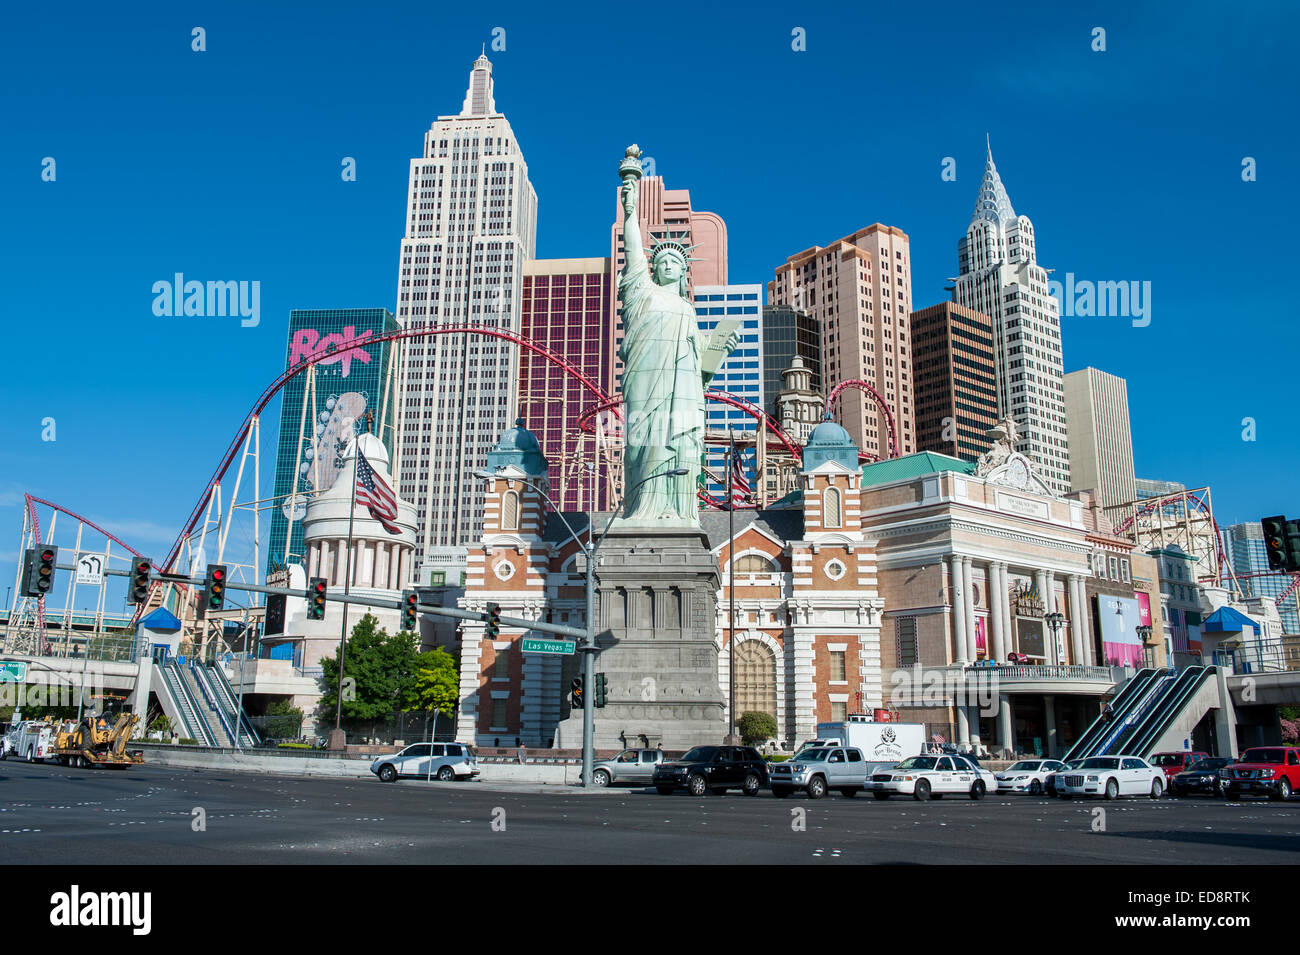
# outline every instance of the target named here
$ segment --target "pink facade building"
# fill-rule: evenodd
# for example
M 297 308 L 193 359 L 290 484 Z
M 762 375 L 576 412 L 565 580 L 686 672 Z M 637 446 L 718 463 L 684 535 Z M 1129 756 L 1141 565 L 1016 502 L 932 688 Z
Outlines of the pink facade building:
M 899 455 L 916 451 L 909 326 L 911 309 L 910 256 L 908 236 L 900 229 L 876 223 L 824 247 L 813 247 L 790 257 L 768 285 L 768 304 L 775 306 L 787 305 L 813 316 L 821 327 L 823 384 L 827 391 L 847 378 L 865 381 L 877 391 L 892 411 Z M 870 395 L 853 388 L 842 393 L 836 415 L 860 449 L 881 458 L 890 456 L 887 421 Z
M 613 323 L 611 319 L 612 289 L 610 259 L 609 258 L 541 259 L 524 263 L 523 273 L 521 334 L 563 357 L 608 393 L 612 392 Z M 552 497 L 565 512 L 607 508 L 607 482 L 588 465 L 599 467 L 594 434 L 584 434 L 576 425 L 581 412 L 599 401 L 588 388 L 553 362 L 521 348 L 518 412 L 537 439 L 548 462 Z

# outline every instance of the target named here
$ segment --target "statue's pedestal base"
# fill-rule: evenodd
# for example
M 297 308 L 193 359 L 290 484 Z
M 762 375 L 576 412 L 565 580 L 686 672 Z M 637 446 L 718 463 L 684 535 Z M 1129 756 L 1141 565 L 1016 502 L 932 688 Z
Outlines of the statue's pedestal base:
M 704 534 L 698 527 L 639 526 L 616 522 L 598 551 L 597 643 L 601 650 L 594 669 L 608 680 L 608 705 L 596 710 L 594 739 L 597 750 L 636 747 L 683 750 L 702 743 L 720 744 L 726 731 L 724 698 L 719 683 L 715 620 L 719 570 Z M 556 726 L 555 746 L 578 749 L 582 743 L 582 716 L 577 711 Z

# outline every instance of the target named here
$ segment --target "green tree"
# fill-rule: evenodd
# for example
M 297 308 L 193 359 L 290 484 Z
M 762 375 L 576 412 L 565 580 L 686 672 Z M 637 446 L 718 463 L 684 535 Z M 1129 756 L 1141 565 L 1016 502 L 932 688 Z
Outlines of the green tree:
M 268 707 L 263 730 L 265 736 L 276 738 L 296 738 L 301 735 L 304 714 L 302 710 L 293 706 L 291 700 L 278 700 L 271 703 Z
M 776 720 L 774 716 L 765 712 L 757 711 L 747 711 L 741 715 L 737 727 L 744 742 L 750 744 L 775 737 L 778 729 Z
M 414 683 L 414 701 L 405 709 L 409 712 L 419 712 L 433 715 L 436 729 L 438 714 L 453 718 L 459 703 L 459 665 L 456 657 L 441 647 L 418 655 Z
M 351 727 L 369 723 L 373 734 L 375 726 L 400 710 L 408 709 L 415 701 L 415 678 L 417 654 L 417 636 L 405 632 L 390 636 L 372 615 L 366 614 L 354 627 L 346 645 L 343 675 L 345 679 L 342 707 L 342 720 Z M 330 722 L 337 704 L 339 669 L 337 655 L 321 659 L 323 690 L 319 711 L 322 722 Z

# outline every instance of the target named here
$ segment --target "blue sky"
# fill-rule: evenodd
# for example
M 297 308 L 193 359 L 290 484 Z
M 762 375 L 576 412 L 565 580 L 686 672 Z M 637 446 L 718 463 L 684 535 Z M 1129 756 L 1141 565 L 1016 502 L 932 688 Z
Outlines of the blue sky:
M 619 157 L 637 141 L 669 184 L 728 222 L 732 282 L 766 282 L 787 256 L 878 221 L 903 228 L 911 238 L 915 307 L 943 301 L 982 171 L 986 132 L 1015 209 L 1034 219 L 1041 265 L 1082 279 L 1151 281 L 1151 324 L 1136 329 L 1127 318 L 1064 318 L 1066 371 L 1092 365 L 1128 379 L 1137 474 L 1211 487 L 1220 524 L 1300 509 L 1294 477 L 1300 458 L 1290 411 L 1276 396 L 1300 347 L 1292 285 L 1297 197 L 1296 83 L 1287 48 L 1300 20 L 1292 4 L 1089 4 L 1071 12 L 1033 3 L 893 5 L 811 14 L 787 4 L 745 4 L 742 13 L 702 6 L 506 5 L 216 3 L 65 4 L 56 18 L 31 5 L 9 9 L 0 43 L 0 276 L 8 372 L 0 386 L 7 413 L 0 418 L 0 587 L 12 583 L 25 490 L 110 526 L 138 549 L 162 557 L 250 405 L 281 369 L 290 308 L 394 306 L 408 164 L 434 116 L 459 111 L 471 61 L 502 27 L 506 49 L 494 51 L 497 106 L 511 119 L 539 196 L 539 256 L 607 255 Z M 248 329 L 232 318 L 155 318 L 151 285 L 179 271 L 191 278 L 261 282 L 261 323 Z M 262 492 L 270 494 L 276 414 L 266 416 Z M 1242 182 L 1243 156 L 1257 160 L 1257 182 Z M 357 181 L 341 181 L 344 156 L 356 157 Z M 206 29 L 206 52 L 190 50 L 194 26 Z M 941 181 L 943 157 L 956 159 L 957 181 Z M 43 158 L 55 159 L 56 181 L 41 181 Z M 1094 27 L 1106 30 L 1106 52 L 1092 51 Z M 792 50 L 793 29 L 806 31 L 806 51 Z M 1243 441 L 1243 418 L 1254 419 L 1256 441 Z M 42 440 L 45 418 L 55 419 L 55 441 Z

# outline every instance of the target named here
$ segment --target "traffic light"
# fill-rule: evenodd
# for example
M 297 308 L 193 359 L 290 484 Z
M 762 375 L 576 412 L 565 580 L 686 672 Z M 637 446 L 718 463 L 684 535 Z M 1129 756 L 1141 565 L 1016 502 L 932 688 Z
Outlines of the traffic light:
M 308 585 L 308 591 L 307 620 L 323 620 L 325 616 L 325 609 L 327 593 L 327 582 L 325 578 L 310 578 Z
M 147 598 L 149 587 L 149 579 L 152 568 L 152 562 L 149 558 L 141 557 L 134 557 L 131 562 L 131 566 L 128 581 L 127 597 L 126 602 L 130 604 L 143 605 Z
M 416 590 L 406 590 L 402 592 L 401 625 L 400 630 L 414 632 L 417 628 L 417 616 L 418 596 Z
M 40 547 L 26 551 L 22 588 L 22 595 L 32 597 L 42 597 L 52 590 L 58 550 L 56 546 L 47 545 Z
M 500 606 L 496 603 L 487 603 L 487 612 L 485 638 L 490 639 L 498 639 L 500 628 Z
M 1289 520 L 1285 526 L 1285 535 L 1288 561 L 1285 570 L 1292 572 L 1300 572 L 1300 520 Z
M 571 709 L 579 709 L 583 708 L 583 679 L 580 677 L 576 677 L 571 681 L 570 700 Z
M 1283 570 L 1287 569 L 1289 554 L 1287 543 L 1287 527 L 1288 523 L 1286 516 L 1264 517 L 1261 521 L 1269 570 Z
M 209 564 L 206 569 L 205 582 L 205 594 L 207 611 L 213 612 L 222 610 L 224 606 L 227 574 L 227 567 L 223 565 Z
M 605 673 L 598 673 L 595 675 L 594 698 L 594 707 L 603 707 L 607 704 L 608 690 L 608 682 Z

